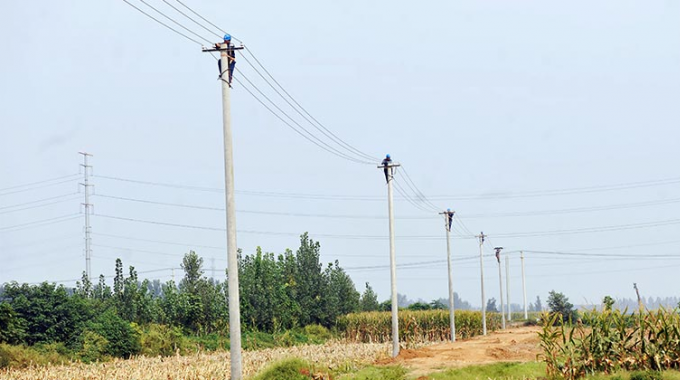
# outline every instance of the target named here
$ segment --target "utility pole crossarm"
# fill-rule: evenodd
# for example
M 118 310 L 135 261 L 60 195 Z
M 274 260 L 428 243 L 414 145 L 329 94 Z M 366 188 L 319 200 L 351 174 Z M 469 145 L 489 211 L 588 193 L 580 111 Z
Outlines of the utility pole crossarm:
M 236 50 L 241 50 L 245 48 L 245 46 L 244 45 L 240 46 L 222 46 L 226 44 L 215 44 L 221 46 L 217 47 L 217 46 L 211 48 L 207 47 L 202 47 L 202 52 L 215 52 L 219 51 Z

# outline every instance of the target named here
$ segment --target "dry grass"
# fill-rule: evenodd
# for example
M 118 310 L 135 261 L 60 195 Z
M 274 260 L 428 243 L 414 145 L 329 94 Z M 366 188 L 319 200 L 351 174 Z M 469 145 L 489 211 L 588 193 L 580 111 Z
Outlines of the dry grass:
M 73 380 L 77 379 L 90 380 L 132 379 L 139 380 L 189 380 L 228 379 L 230 371 L 230 356 L 228 352 L 209 352 L 189 356 L 159 357 L 140 357 L 128 360 L 115 360 L 110 362 L 91 364 L 73 363 L 69 365 L 35 367 L 22 370 L 18 369 L 0 370 L 0 380 Z M 333 341 L 322 345 L 310 345 L 243 352 L 243 372 L 246 377 L 255 374 L 271 362 L 292 357 L 302 358 L 320 366 L 349 370 L 355 369 L 362 365 L 387 356 L 389 348 L 387 344 L 358 344 Z

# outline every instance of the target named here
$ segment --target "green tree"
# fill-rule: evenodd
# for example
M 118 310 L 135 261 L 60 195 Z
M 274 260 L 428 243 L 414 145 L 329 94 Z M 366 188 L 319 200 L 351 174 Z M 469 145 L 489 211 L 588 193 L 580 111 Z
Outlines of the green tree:
M 615 302 L 615 301 L 612 297 L 608 296 L 605 296 L 603 300 L 604 310 L 609 311 L 611 311 Z
M 16 314 L 13 318 L 25 333 L 24 343 L 30 344 L 62 342 L 71 347 L 76 346 L 78 338 L 84 327 L 86 321 L 90 320 L 94 312 L 88 300 L 77 294 L 70 296 L 65 287 L 45 282 L 39 285 L 33 286 L 26 284 L 20 285 L 15 282 L 7 285 L 3 296 Z
M 300 314 L 298 318 L 300 325 L 304 326 L 312 324 L 323 324 L 324 320 L 323 299 L 324 296 L 325 282 L 320 261 L 320 244 L 309 238 L 308 233 L 304 233 L 300 238 L 300 245 L 296 255 L 296 296 Z
M 22 343 L 25 337 L 25 332 L 22 324 L 23 320 L 19 318 L 18 314 L 16 313 L 8 302 L 0 302 L 0 343 L 18 344 Z
M 536 297 L 535 307 L 535 311 L 543 311 L 543 306 L 539 296 Z
M 578 314 L 576 310 L 573 309 L 573 304 L 570 303 L 565 295 L 561 293 L 555 292 L 553 289 L 549 294 L 548 301 L 548 305 L 552 313 L 559 313 L 562 315 L 563 321 L 567 322 L 574 321 L 578 318 Z
M 409 310 L 431 310 L 431 308 L 430 304 L 423 302 L 416 302 L 411 304 L 406 308 Z
M 364 312 L 377 311 L 379 308 L 380 304 L 378 301 L 377 295 L 367 281 L 365 285 L 366 286 L 365 290 L 360 299 L 360 310 Z
M 496 303 L 496 299 L 494 298 L 490 298 L 487 303 L 486 307 L 486 311 L 489 312 L 498 312 L 498 309 Z
M 440 310 L 448 309 L 448 301 L 446 304 L 443 299 L 437 299 L 439 300 L 434 300 L 429 303 L 429 305 L 431 309 Z
M 334 324 L 338 316 L 355 312 L 359 310 L 360 295 L 351 279 L 340 266 L 337 260 L 333 264 L 329 264 L 324 274 L 327 284 L 327 288 L 324 294 L 325 326 L 329 327 Z
M 116 357 L 127 358 L 140 352 L 141 346 L 139 333 L 133 328 L 131 324 L 119 317 L 111 308 L 96 317 L 93 321 L 88 324 L 88 330 L 93 332 L 104 338 L 107 343 L 103 346 L 106 354 Z M 86 339 L 89 335 L 84 336 Z

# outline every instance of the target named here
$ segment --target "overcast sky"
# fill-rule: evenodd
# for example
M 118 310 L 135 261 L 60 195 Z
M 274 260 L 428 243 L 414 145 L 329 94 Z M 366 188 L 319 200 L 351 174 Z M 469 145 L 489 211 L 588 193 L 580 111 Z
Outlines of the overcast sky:
M 386 184 L 377 163 L 359 164 L 326 152 L 294 132 L 248 93 L 246 78 L 302 126 L 336 149 L 344 151 L 302 119 L 243 59 L 255 57 L 309 113 L 348 145 L 377 159 L 388 153 L 403 165 L 415 185 L 435 207 L 419 199 L 409 202 L 395 192 L 397 264 L 421 263 L 398 269 L 398 291 L 413 299 L 447 297 L 445 230 L 435 210 L 454 209 L 460 218 L 453 233 L 454 287 L 464 300 L 480 305 L 479 246 L 473 234 L 488 233 L 484 259 L 487 296 L 498 298 L 498 271 L 491 247 L 503 245 L 510 258 L 511 302 L 521 304 L 520 250 L 524 250 L 529 301 L 554 289 L 565 293 L 574 304 L 599 303 L 603 296 L 634 297 L 634 281 L 644 296 L 677 296 L 677 274 L 680 267 L 680 130 L 680 2 L 671 0 L 406 2 L 402 1 L 181 1 L 221 29 L 193 16 L 214 35 L 173 10 L 168 4 L 194 16 L 176 0 L 144 0 L 207 40 L 200 39 L 158 15 L 139 0 L 128 1 L 201 43 L 217 42 L 224 29 L 242 41 L 251 51 L 239 56 L 232 98 L 238 243 L 244 252 L 296 250 L 302 232 L 321 242 L 323 262 L 340 260 L 361 292 L 368 281 L 383 299 L 390 297 Z M 192 248 L 205 258 L 207 273 L 222 279 L 226 265 L 223 178 L 221 99 L 216 61 L 196 44 L 160 25 L 120 0 L 9 1 L 0 2 L 0 209 L 0 282 L 58 281 L 72 286 L 85 268 L 83 232 L 82 150 L 93 154 L 92 266 L 94 274 L 113 275 L 116 256 L 138 269 L 141 278 L 170 279 L 183 254 Z M 395 181 L 414 199 L 402 170 Z

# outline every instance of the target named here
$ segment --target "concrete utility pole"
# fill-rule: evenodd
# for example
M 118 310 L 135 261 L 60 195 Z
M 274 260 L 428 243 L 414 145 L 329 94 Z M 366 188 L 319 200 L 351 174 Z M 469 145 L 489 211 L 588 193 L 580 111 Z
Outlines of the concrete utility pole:
M 84 162 L 80 165 L 84 168 L 84 182 L 80 184 L 84 189 L 85 200 L 83 204 L 85 217 L 85 247 L 86 269 L 86 275 L 89 281 L 92 282 L 91 263 L 91 234 L 90 217 L 92 204 L 89 201 L 90 189 L 93 185 L 89 184 L 90 171 L 92 167 L 88 163 L 88 157 L 92 157 L 91 154 L 84 152 L 79 152 L 83 157 Z
M 510 280 L 509 282 L 510 274 L 510 266 L 509 257 L 506 253 L 505 261 L 506 267 L 506 292 L 507 314 L 507 320 L 510 321 L 512 320 L 510 296 Z
M 497 261 L 498 261 L 499 282 L 500 292 L 500 312 L 502 323 L 502 329 L 506 329 L 505 315 L 505 311 L 503 297 L 503 292 L 502 275 L 500 259 L 500 253 L 503 248 L 504 247 L 495 247 Z
M 393 349 L 392 356 L 394 357 L 398 356 L 400 348 L 399 343 L 398 316 L 398 303 L 396 277 L 396 259 L 395 254 L 394 231 L 393 199 L 392 188 L 392 184 L 394 173 L 394 168 L 399 167 L 400 165 L 391 163 L 377 166 L 379 169 L 390 170 L 387 178 L 388 198 L 389 233 L 390 257 L 391 296 L 392 335 L 393 341 Z
M 521 253 L 521 260 L 522 282 L 523 293 L 524 315 L 524 319 L 528 321 L 527 295 L 526 297 L 526 293 L 525 275 L 524 266 L 524 255 L 522 250 Z
M 229 71 L 230 63 L 236 60 L 234 56 L 229 57 L 229 53 L 235 54 L 235 50 L 244 48 L 231 46 L 225 35 L 225 41 L 215 44 L 215 48 L 203 48 L 203 52 L 210 52 L 219 51 L 221 58 L 221 68 L 220 79 L 222 90 L 223 112 L 223 122 L 225 173 L 227 240 L 228 272 L 228 288 L 230 343 L 231 371 L 231 380 L 242 380 L 242 373 L 241 329 L 238 268 L 236 233 L 236 223 L 234 191 L 234 173 L 232 139 L 230 99 L 230 84 Z
M 449 305 L 451 339 L 452 343 L 456 341 L 455 333 L 455 320 L 454 295 L 452 277 L 451 255 L 450 244 L 450 239 L 451 221 L 454 216 L 455 212 L 447 208 L 447 211 L 439 213 L 440 215 L 444 215 L 445 226 L 447 245 L 447 254 L 448 276 Z
M 482 310 L 481 308 L 482 314 L 482 321 L 483 335 L 487 335 L 486 310 L 486 303 L 484 287 L 484 278 L 483 255 L 483 245 L 486 237 L 482 231 L 478 237 L 480 242 L 479 247 L 480 245 L 480 261 L 481 283 L 481 292 Z

